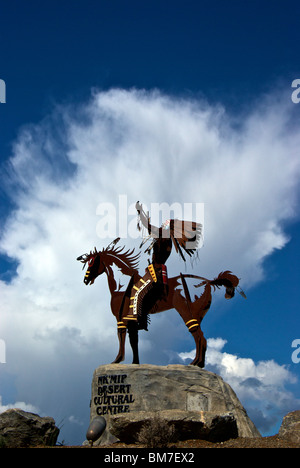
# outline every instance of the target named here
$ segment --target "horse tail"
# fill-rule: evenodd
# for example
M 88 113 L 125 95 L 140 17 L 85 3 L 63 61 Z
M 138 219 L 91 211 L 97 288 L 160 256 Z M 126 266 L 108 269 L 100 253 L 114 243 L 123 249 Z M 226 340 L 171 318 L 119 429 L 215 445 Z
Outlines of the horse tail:
M 230 299 L 234 297 L 236 289 L 242 296 L 242 297 L 246 298 L 246 296 L 242 289 L 238 286 L 239 284 L 239 278 L 235 275 L 233 275 L 231 271 L 227 270 L 228 271 L 222 272 L 218 275 L 218 277 L 211 281 L 212 285 L 217 287 L 224 286 L 226 291 L 225 293 L 225 297 L 226 299 Z

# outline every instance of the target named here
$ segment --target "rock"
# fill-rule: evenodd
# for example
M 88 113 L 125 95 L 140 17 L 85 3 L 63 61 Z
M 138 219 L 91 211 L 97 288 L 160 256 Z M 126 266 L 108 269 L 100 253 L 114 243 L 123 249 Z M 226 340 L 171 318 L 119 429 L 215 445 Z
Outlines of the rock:
M 170 426 L 174 426 L 176 436 L 181 440 L 196 439 L 208 440 L 212 442 L 218 442 L 238 437 L 237 421 L 232 413 L 225 413 L 221 415 L 210 412 L 201 411 L 200 413 L 178 410 L 165 410 L 158 413 L 158 417 L 164 421 Z M 133 412 L 126 414 L 121 414 L 116 416 L 112 416 L 110 420 L 110 431 L 121 441 L 127 443 L 132 443 L 136 442 L 136 436 L 139 432 L 145 423 L 150 422 L 153 418 L 155 413 L 151 412 Z
M 100 366 L 95 370 L 92 383 L 91 422 L 95 416 L 103 416 L 106 420 L 107 426 L 103 436 L 94 444 L 103 445 L 117 440 L 126 441 L 133 441 L 144 423 L 157 414 L 170 424 L 174 424 L 180 441 L 189 438 L 201 438 L 213 441 L 221 441 L 236 437 L 260 437 L 260 433 L 253 424 L 231 387 L 218 375 L 194 366 L 170 365 L 166 366 L 113 364 Z
M 288 413 L 286 416 L 285 415 L 281 424 L 278 435 L 283 438 L 288 439 L 293 442 L 300 443 L 300 410 L 299 410 Z
M 50 417 L 41 417 L 36 414 L 24 411 L 20 409 L 10 409 L 0 414 L 0 446 L 5 447 L 18 448 L 22 447 L 47 446 L 52 446 L 56 444 L 57 438 L 59 433 L 59 429 L 55 425 L 54 419 Z

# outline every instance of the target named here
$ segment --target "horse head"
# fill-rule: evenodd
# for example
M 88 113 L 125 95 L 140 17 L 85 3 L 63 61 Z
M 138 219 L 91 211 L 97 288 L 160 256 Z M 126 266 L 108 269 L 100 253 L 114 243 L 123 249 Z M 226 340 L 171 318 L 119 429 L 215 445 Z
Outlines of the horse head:
M 101 252 L 96 251 L 98 250 L 96 248 L 88 254 L 84 254 L 78 257 L 77 260 L 84 264 L 83 270 L 87 264 L 88 266 L 86 273 L 83 280 L 86 285 L 94 283 L 95 279 L 105 271 L 105 265 L 101 258 Z

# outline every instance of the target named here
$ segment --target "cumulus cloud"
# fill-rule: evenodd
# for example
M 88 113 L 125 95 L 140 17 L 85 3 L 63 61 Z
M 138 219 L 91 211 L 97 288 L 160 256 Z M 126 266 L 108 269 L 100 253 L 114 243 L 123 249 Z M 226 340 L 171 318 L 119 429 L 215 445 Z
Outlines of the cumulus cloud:
M 290 110 L 285 101 L 264 99 L 237 123 L 236 118 L 227 113 L 223 107 L 201 101 L 169 97 L 157 92 L 115 90 L 94 92 L 89 102 L 76 106 L 59 106 L 41 122 L 21 129 L 8 166 L 8 177 L 3 181 L 15 206 L 1 228 L 0 247 L 1 253 L 17 264 L 14 276 L 0 282 L 1 304 L 1 337 L 6 343 L 6 371 L 15 375 L 19 398 L 50 412 L 68 411 L 62 417 L 82 419 L 83 410 L 77 414 L 73 409 L 84 406 L 82 393 L 89 394 L 91 372 L 99 364 L 112 361 L 117 351 L 116 327 L 109 306 L 109 295 L 106 280 L 101 277 L 91 288 L 83 285 L 83 273 L 75 258 L 95 246 L 102 249 L 113 239 L 99 238 L 100 205 L 108 202 L 115 207 L 117 231 L 126 214 L 128 223 L 135 223 L 135 217 L 129 208 L 138 199 L 150 207 L 152 203 L 205 203 L 205 243 L 200 253 L 201 263 L 193 269 L 197 275 L 214 276 L 224 269 L 230 269 L 247 283 L 247 289 L 263 279 L 263 260 L 275 250 L 283 248 L 288 239 L 284 231 L 284 222 L 296 216 L 297 186 L 299 179 L 299 133 L 290 123 Z M 145 339 L 143 351 L 145 359 L 152 360 L 153 348 Z M 178 272 L 178 259 L 173 256 L 169 262 L 169 273 Z M 128 212 L 124 214 L 119 205 L 120 195 L 127 196 Z M 167 315 L 156 322 L 157 330 L 162 330 L 164 321 L 173 329 Z M 165 338 L 158 332 L 154 340 L 157 345 L 164 347 Z M 127 239 L 123 241 L 130 247 L 139 246 L 139 239 Z M 169 339 L 169 348 L 176 347 L 176 329 Z M 78 383 L 82 375 L 87 381 Z M 61 408 L 54 407 L 61 400 Z
M 35 414 L 39 414 L 39 412 L 41 416 L 44 416 L 40 413 L 40 409 L 36 407 L 33 405 L 18 401 L 12 404 L 4 405 L 2 405 L 2 400 L 0 396 L 0 414 L 10 409 L 17 408 L 27 412 L 30 412 Z
M 255 362 L 250 358 L 240 357 L 236 355 L 230 354 L 223 350 L 227 341 L 221 338 L 208 338 L 208 343 L 206 361 L 206 369 L 219 374 L 225 381 L 231 385 L 240 400 L 246 408 L 249 415 L 261 431 L 265 433 L 273 429 L 276 423 L 281 422 L 283 416 L 288 412 L 293 410 L 300 405 L 300 400 L 295 397 L 291 391 L 287 389 L 288 385 L 297 383 L 297 377 L 284 365 L 280 365 L 273 360 Z M 180 359 L 185 363 L 194 358 L 195 350 L 179 354 Z

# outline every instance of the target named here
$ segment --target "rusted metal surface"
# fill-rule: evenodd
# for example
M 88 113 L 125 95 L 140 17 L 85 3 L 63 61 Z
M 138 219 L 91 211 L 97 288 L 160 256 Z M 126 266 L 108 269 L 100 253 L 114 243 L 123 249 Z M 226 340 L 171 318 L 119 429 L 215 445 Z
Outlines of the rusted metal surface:
M 137 253 L 133 250 L 125 250 L 125 247 L 116 247 L 121 238 L 116 239 L 109 246 L 98 252 L 96 248 L 88 254 L 84 254 L 77 258 L 87 269 L 84 278 L 85 285 L 93 284 L 96 278 L 104 273 L 106 274 L 111 295 L 111 310 L 116 319 L 119 342 L 119 350 L 114 363 L 118 363 L 124 360 L 125 354 L 125 338 L 128 331 L 133 354 L 133 363 L 139 364 L 138 341 L 138 330 L 147 330 L 150 315 L 176 308 L 194 339 L 196 347 L 196 356 L 191 364 L 203 368 L 205 364 L 206 340 L 201 329 L 201 322 L 210 307 L 212 298 L 212 289 L 224 287 L 226 300 L 232 298 L 236 290 L 245 297 L 243 291 L 238 287 L 239 279 L 229 271 L 221 272 L 216 279 L 210 280 L 203 277 L 191 274 L 180 274 L 174 277 L 168 278 L 165 264 L 171 253 L 173 247 L 184 261 L 186 255 L 190 257 L 196 254 L 196 247 L 202 231 L 202 227 L 199 223 L 174 220 L 169 220 L 159 228 L 150 224 L 150 219 L 143 210 L 138 201 L 136 205 L 138 216 L 138 228 L 141 223 L 148 232 L 147 240 L 152 242 L 145 252 L 153 255 L 142 277 L 139 272 L 138 265 L 141 251 Z M 117 267 L 122 273 L 130 278 L 125 292 L 120 290 L 114 277 L 113 265 Z M 187 285 L 186 278 L 202 281 L 194 287 L 204 287 L 201 295 L 192 301 Z M 140 248 L 146 243 L 142 242 Z

